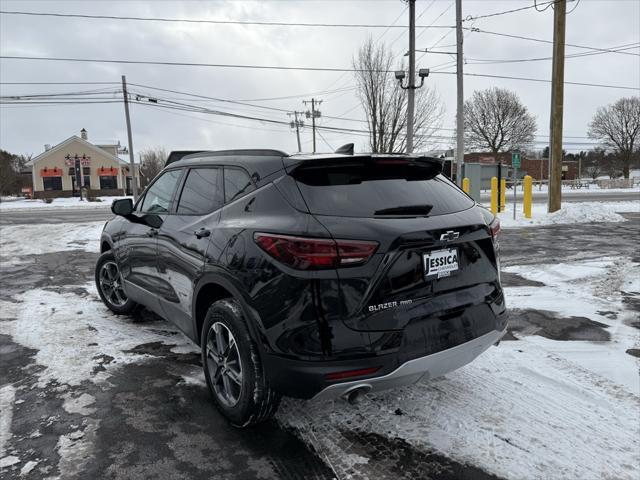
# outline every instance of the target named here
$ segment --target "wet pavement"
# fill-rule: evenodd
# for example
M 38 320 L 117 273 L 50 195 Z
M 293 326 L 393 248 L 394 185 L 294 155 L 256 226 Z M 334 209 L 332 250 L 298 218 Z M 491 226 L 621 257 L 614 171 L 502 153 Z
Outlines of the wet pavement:
M 249 431 L 232 428 L 215 409 L 203 384 L 186 382 L 184 376 L 200 369 L 200 358 L 198 353 L 177 351 L 170 342 L 150 342 L 137 344 L 129 353 L 144 356 L 145 362 L 127 364 L 111 370 L 107 383 L 85 382 L 72 386 L 49 382 L 44 388 L 38 383 L 38 374 L 44 367 L 37 363 L 37 351 L 14 343 L 8 335 L 0 334 L 0 386 L 14 385 L 16 393 L 10 430 L 13 436 L 7 443 L 7 453 L 20 452 L 36 463 L 27 478 L 19 474 L 25 463 L 1 469 L 2 479 L 61 477 L 75 479 L 166 479 L 189 478 L 258 479 L 281 478 L 329 479 L 339 477 L 340 468 L 315 450 L 313 442 L 303 441 L 295 429 L 283 426 L 276 420 Z M 639 263 L 640 255 L 633 239 L 640 238 L 640 215 L 624 214 L 630 221 L 624 223 L 542 227 L 502 231 L 501 256 L 503 265 L 546 263 L 613 255 L 629 256 Z M 498 478 L 472 465 L 461 464 L 438 452 L 420 450 L 399 438 L 385 437 L 354 424 L 352 429 L 341 431 L 335 442 L 339 447 L 369 460 L 350 471 L 354 478 L 397 479 L 493 479 Z M 96 255 L 79 251 L 69 251 L 11 259 L 0 264 L 0 299 L 12 303 L 22 293 L 38 288 L 77 295 L 79 304 L 73 306 L 81 311 L 83 301 L 91 301 L 86 286 L 92 279 Z M 579 341 L 585 340 L 606 341 L 610 338 L 604 325 L 584 317 L 559 318 L 543 310 L 517 310 L 509 334 L 538 335 L 553 339 Z M 169 339 L 180 335 L 164 321 L 146 311 L 134 321 Z M 536 286 L 536 282 L 511 273 L 502 275 L 505 286 Z M 104 354 L 94 375 L 114 360 Z M 629 303 L 638 311 L 638 296 L 629 294 Z M 638 349 L 631 349 L 630 355 L 638 356 Z

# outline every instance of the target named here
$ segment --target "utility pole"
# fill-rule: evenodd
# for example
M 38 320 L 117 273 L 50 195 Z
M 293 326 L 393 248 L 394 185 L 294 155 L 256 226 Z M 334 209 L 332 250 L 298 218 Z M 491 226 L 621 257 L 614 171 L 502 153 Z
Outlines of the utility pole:
M 566 0 L 556 0 L 554 7 L 553 65 L 552 82 L 551 129 L 550 165 L 548 212 L 550 213 L 560 210 L 561 203 L 562 165 L 563 107 L 564 75 L 565 41 L 566 11 Z
M 415 94 L 415 0 L 408 0 L 409 6 L 409 67 L 408 90 L 407 121 L 406 153 L 413 153 L 414 127 L 414 116 Z
M 128 141 L 130 161 L 130 165 L 132 184 L 132 191 L 135 202 L 138 197 L 138 192 L 136 180 L 136 173 L 134 161 L 134 152 L 133 147 L 131 126 L 128 102 L 128 97 L 126 83 L 126 77 L 122 74 L 122 83 L 124 103 L 128 137 Z
M 322 103 L 322 100 L 317 100 L 313 98 L 309 101 L 302 101 L 306 105 L 311 102 L 311 111 L 307 110 L 305 113 L 307 119 L 311 118 L 312 122 L 313 147 L 313 153 L 316 153 L 316 130 L 315 119 L 321 117 L 321 112 L 316 109 L 316 104 L 319 105 Z
M 289 112 L 286 114 L 289 116 L 294 116 L 294 120 L 290 121 L 290 127 L 295 128 L 296 132 L 298 149 L 298 152 L 301 152 L 300 128 L 300 127 L 304 127 L 304 122 L 298 119 L 298 114 L 302 114 L 304 112 L 294 111 L 293 113 Z
M 456 52 L 457 68 L 456 72 L 457 76 L 457 108 L 456 131 L 456 178 L 458 186 L 462 186 L 462 171 L 464 160 L 464 103 L 463 80 L 463 41 L 462 18 L 462 0 L 456 0 L 456 42 L 457 48 Z

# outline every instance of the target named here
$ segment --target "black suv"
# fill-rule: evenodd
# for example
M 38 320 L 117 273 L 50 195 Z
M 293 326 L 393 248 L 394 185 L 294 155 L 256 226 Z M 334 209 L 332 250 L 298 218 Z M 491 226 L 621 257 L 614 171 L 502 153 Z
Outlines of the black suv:
M 363 393 L 400 386 L 444 374 L 469 362 L 501 338 L 506 329 L 505 303 L 500 282 L 497 238 L 500 222 L 441 174 L 442 160 L 421 156 L 360 154 L 292 155 L 272 150 L 236 150 L 194 153 L 166 166 L 133 206 L 131 199 L 116 200 L 111 209 L 117 216 L 105 225 L 95 275 L 101 299 L 116 314 L 131 314 L 140 304 L 176 324 L 188 337 L 201 346 L 205 377 L 217 407 L 234 425 L 245 426 L 263 421 L 274 413 L 282 395 L 304 398 L 357 400 Z

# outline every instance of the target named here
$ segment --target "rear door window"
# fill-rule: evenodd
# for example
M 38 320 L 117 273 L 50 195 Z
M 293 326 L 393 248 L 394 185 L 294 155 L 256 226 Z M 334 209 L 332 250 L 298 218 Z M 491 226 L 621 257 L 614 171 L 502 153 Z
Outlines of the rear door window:
M 255 189 L 255 187 L 250 177 L 245 171 L 238 168 L 225 167 L 224 171 L 225 179 L 225 203 L 230 202 L 247 194 Z
M 293 174 L 311 212 L 320 215 L 355 217 L 423 216 L 434 216 L 458 212 L 469 208 L 474 205 L 473 201 L 450 181 L 442 175 L 435 176 L 433 167 L 419 167 L 394 160 L 386 161 L 351 161 L 343 160 L 341 164 L 337 162 L 331 162 L 325 165 L 314 165 L 310 168 L 300 167 Z
M 222 206 L 224 202 L 224 195 L 222 183 L 222 168 L 194 168 L 189 170 L 187 177 L 178 202 L 177 211 L 178 214 L 192 215 L 202 215 L 210 213 L 216 210 Z

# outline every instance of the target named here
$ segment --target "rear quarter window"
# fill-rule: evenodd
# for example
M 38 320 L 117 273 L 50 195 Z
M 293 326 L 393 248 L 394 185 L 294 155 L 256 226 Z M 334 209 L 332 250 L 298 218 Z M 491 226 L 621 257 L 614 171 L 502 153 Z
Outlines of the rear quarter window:
M 434 216 L 455 213 L 472 207 L 475 203 L 443 175 L 435 175 L 425 169 L 404 167 L 396 165 L 362 165 L 339 166 L 329 165 L 323 168 L 295 171 L 293 175 L 311 212 L 320 215 L 355 217 L 378 217 L 377 212 L 399 207 L 430 206 L 428 216 Z

